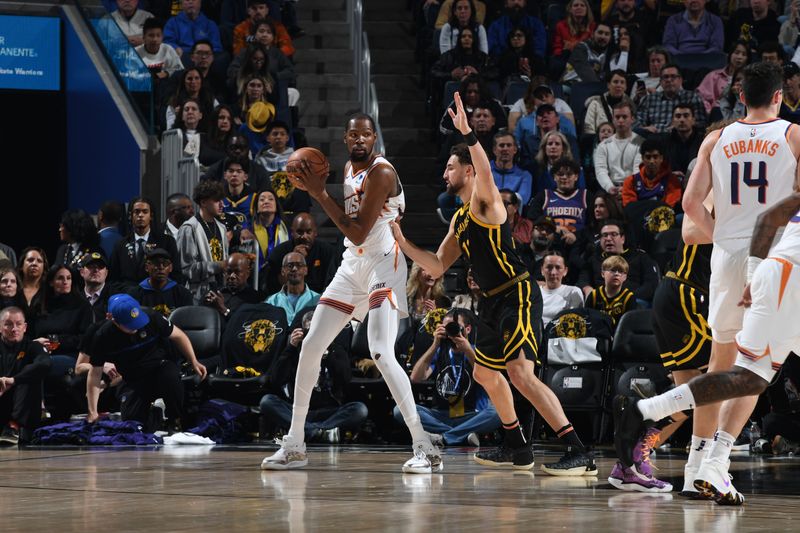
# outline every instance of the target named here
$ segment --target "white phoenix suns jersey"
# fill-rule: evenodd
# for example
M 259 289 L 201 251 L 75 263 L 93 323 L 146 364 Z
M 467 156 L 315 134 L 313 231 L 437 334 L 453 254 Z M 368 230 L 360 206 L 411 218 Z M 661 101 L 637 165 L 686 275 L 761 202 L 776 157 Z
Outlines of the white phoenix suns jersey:
M 387 199 L 380 214 L 365 240 L 361 245 L 357 246 L 348 239 L 345 239 L 345 246 L 361 248 L 371 251 L 378 249 L 384 252 L 394 246 L 395 240 L 388 223 L 400 215 L 405 209 L 404 192 L 398 176 L 398 186 L 400 190 L 398 195 Z M 378 165 L 386 165 L 394 170 L 394 168 L 384 156 L 377 156 L 367 168 L 353 175 L 351 163 L 346 166 L 346 175 L 344 181 L 344 209 L 347 216 L 355 219 L 360 209 L 366 180 L 369 173 Z
M 760 123 L 749 123 L 741 120 L 724 127 L 710 157 L 712 172 L 715 215 L 714 243 L 725 246 L 726 241 L 751 238 L 757 217 L 773 205 L 792 193 L 795 180 L 797 161 L 788 142 L 789 131 L 794 125 L 780 118 Z M 749 243 L 735 243 L 736 248 L 747 246 Z
M 770 252 L 770 256 L 776 256 L 790 261 L 797 265 L 800 265 L 800 211 L 798 211 L 790 220 L 778 242 Z

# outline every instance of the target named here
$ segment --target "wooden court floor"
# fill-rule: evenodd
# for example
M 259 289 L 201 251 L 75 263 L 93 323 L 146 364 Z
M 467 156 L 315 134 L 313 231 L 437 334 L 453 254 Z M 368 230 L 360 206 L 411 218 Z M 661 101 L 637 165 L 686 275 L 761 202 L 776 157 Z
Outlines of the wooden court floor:
M 436 532 L 441 531 L 612 531 L 644 533 L 667 532 L 800 531 L 800 458 L 734 457 L 731 468 L 736 486 L 748 499 L 742 508 L 719 507 L 712 502 L 688 501 L 674 493 L 655 495 L 617 491 L 605 481 L 613 464 L 611 458 L 598 458 L 599 478 L 554 478 L 536 470 L 524 473 L 487 469 L 472 462 L 470 449 L 446 449 L 444 473 L 429 475 L 403 475 L 399 469 L 410 454 L 402 448 L 311 447 L 308 468 L 289 472 L 261 472 L 260 459 L 274 447 L 182 447 L 140 448 L 52 448 L 0 449 L 0 531 L 66 532 L 167 531 L 292 531 L 356 531 Z M 684 455 L 659 453 L 656 462 L 661 476 L 680 488 Z M 556 454 L 537 450 L 536 463 L 556 459 Z

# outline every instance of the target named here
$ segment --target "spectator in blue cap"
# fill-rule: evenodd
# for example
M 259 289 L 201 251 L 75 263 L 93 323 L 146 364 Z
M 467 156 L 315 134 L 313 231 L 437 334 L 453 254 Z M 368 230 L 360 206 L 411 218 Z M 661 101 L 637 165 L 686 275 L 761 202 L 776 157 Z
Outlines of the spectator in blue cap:
M 97 408 L 99 395 L 102 389 L 102 377 L 105 372 L 112 381 L 122 379 L 119 392 L 122 419 L 146 423 L 152 402 L 159 398 L 164 400 L 169 429 L 179 429 L 183 400 L 183 389 L 180 370 L 167 349 L 166 338 L 192 367 L 202 381 L 207 375 L 206 367 L 197 360 L 190 342 L 185 333 L 173 325 L 157 311 L 143 309 L 134 298 L 126 294 L 115 294 L 109 299 L 108 308 L 111 319 L 91 325 L 83 341 L 76 369 L 77 373 L 87 372 L 88 421 L 93 422 L 99 419 Z M 145 427 L 148 432 L 159 428 Z

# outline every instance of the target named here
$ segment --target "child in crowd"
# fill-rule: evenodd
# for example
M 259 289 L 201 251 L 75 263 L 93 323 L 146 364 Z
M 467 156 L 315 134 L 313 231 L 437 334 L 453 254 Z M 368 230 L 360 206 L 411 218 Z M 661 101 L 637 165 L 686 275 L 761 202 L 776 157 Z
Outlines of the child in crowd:
M 181 59 L 170 45 L 163 43 L 163 32 L 164 22 L 154 16 L 144 21 L 143 28 L 143 43 L 135 48 L 135 50 L 155 78 L 163 79 L 184 68 Z
M 605 259 L 601 266 L 601 274 L 604 281 L 603 286 L 596 288 L 587 296 L 586 307 L 596 309 L 609 315 L 615 328 L 623 314 L 636 308 L 636 299 L 633 292 L 624 286 L 629 270 L 629 265 L 623 257 L 615 255 Z

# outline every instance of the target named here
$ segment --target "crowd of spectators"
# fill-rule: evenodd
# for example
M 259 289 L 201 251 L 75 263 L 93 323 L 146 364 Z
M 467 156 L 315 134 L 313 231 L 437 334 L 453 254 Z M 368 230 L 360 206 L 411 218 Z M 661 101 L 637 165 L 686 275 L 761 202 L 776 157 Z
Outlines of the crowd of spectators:
M 679 245 L 683 192 L 705 133 L 747 114 L 739 96 L 742 67 L 757 61 L 778 63 L 784 70 L 784 90 L 780 118 L 800 124 L 800 57 L 797 3 L 757 0 L 736 4 L 706 0 L 686 0 L 682 2 L 618 0 L 591 3 L 584 0 L 535 2 L 523 0 L 418 0 L 413 6 L 417 28 L 417 57 L 421 65 L 430 116 L 439 123 L 434 135 L 441 148 L 433 179 L 438 180 L 455 141 L 447 110 L 452 108 L 454 92 L 459 92 L 473 127 L 491 162 L 492 174 L 507 207 L 513 238 L 544 293 L 545 324 L 567 308 L 588 307 L 606 313 L 615 329 L 625 312 L 649 308 L 658 282 L 670 270 L 669 252 Z M 442 221 L 447 224 L 461 201 L 442 188 L 436 207 Z M 486 35 L 488 51 L 451 35 Z
M 180 373 L 263 378 L 260 408 L 271 434 L 288 429 L 296 359 L 317 301 L 337 268 L 342 246 L 320 240 L 308 195 L 292 187 L 284 167 L 298 139 L 289 106 L 296 103 L 293 38 L 301 37 L 292 0 L 235 0 L 221 3 L 116 0 L 112 16 L 154 75 L 161 127 L 184 131 L 185 152 L 204 168 L 201 182 L 192 190 L 165 199 L 166 221 L 157 220 L 154 204 L 144 196 L 100 205 L 95 218 L 80 209 L 64 212 L 59 230 L 62 245 L 51 255 L 34 245 L 19 252 L 0 244 L 0 420 L 6 432 L 42 424 L 38 416 L 42 402 L 56 420 L 86 411 L 86 377 L 100 394 L 100 406 L 116 409 L 121 398 L 123 416 L 142 417 L 157 393 L 173 422 L 184 416 Z M 441 163 L 460 139 L 446 111 L 459 90 L 508 212 L 514 239 L 544 297 L 543 326 L 567 309 L 586 306 L 607 314 L 615 328 L 626 311 L 649 307 L 659 280 L 671 267 L 664 260 L 663 244 L 674 238 L 681 221 L 681 195 L 705 129 L 718 120 L 733 120 L 745 116 L 739 97 L 740 69 L 749 62 L 794 60 L 798 20 L 796 5 L 769 7 L 765 0 L 731 12 L 727 4 L 685 0 L 684 10 L 673 2 L 617 0 L 600 5 L 583 0 L 532 3 L 524 0 L 437 0 L 413 1 L 434 132 L 442 149 Z M 482 292 L 468 273 L 452 272 L 453 285 L 411 265 L 407 290 L 409 313 L 395 347 L 414 384 L 433 384 L 418 406 L 425 428 L 445 444 L 476 444 L 500 422 L 480 386 L 468 379 Z M 350 395 L 352 378 L 377 378 L 373 361 L 356 350 L 359 326 L 347 327 L 326 351 L 307 426 L 307 438 L 334 442 L 355 436 L 375 414 L 370 404 Z M 141 323 L 119 313 L 132 312 L 131 296 L 142 306 L 153 336 L 171 340 L 142 356 L 171 388 L 137 387 L 145 373 L 100 352 L 98 336 L 108 316 L 124 327 Z M 189 356 L 180 330 L 165 321 L 177 308 L 200 306 L 212 310 L 220 318 L 219 353 L 200 362 Z M 780 116 L 800 123 L 800 65 L 784 64 L 786 87 Z M 698 52 L 728 53 L 725 63 L 705 66 L 685 59 Z M 447 223 L 460 201 L 444 191 L 438 200 L 439 213 Z M 107 325 L 101 334 L 123 343 Z

